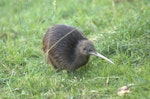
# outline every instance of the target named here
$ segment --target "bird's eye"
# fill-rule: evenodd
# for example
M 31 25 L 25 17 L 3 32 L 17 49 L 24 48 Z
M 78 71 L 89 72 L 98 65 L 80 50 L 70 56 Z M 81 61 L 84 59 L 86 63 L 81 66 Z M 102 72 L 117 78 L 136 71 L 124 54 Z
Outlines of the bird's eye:
M 83 50 L 86 50 L 86 48 L 83 48 Z

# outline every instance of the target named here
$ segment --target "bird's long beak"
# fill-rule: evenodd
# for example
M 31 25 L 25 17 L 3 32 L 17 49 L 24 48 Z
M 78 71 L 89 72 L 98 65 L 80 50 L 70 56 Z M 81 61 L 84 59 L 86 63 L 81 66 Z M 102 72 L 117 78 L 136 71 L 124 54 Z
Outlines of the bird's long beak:
M 105 60 L 106 60 L 111 63 L 113 64 L 115 63 L 111 61 L 111 60 L 97 52 L 90 52 L 91 55 L 94 55 L 99 57 Z

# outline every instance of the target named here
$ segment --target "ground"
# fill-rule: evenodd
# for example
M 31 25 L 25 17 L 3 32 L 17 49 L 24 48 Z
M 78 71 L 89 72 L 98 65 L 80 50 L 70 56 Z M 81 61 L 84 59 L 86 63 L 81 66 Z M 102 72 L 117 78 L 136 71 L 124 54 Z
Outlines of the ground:
M 136 99 L 150 99 L 150 26 L 150 0 L 35 0 L 0 0 L 0 98 L 3 99 L 49 99 L 98 99 Z M 74 73 L 68 73 L 64 71 L 56 73 L 52 67 L 45 62 L 42 50 L 42 39 L 48 28 L 55 24 L 65 24 L 74 26 L 84 32 L 88 39 L 90 39 L 94 44 L 97 51 L 111 59 L 116 64 L 113 65 L 103 60 L 93 56 L 90 59 L 87 65 L 79 69 Z M 132 85 L 130 88 L 130 92 L 120 97 L 117 93 L 119 88 L 123 86 L 127 86 Z

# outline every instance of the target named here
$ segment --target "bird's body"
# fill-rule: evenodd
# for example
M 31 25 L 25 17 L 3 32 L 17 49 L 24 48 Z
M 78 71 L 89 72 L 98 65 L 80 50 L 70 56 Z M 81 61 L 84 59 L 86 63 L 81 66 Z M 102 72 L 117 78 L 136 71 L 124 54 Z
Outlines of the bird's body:
M 95 52 L 95 49 L 91 41 L 90 41 L 85 37 L 83 36 L 82 32 L 75 28 L 71 26 L 63 25 L 55 25 L 47 31 L 43 39 L 43 49 L 44 53 L 47 53 L 47 60 L 54 68 L 58 70 L 62 70 L 64 69 L 68 71 L 74 71 L 80 67 L 84 65 L 88 62 L 90 54 L 88 53 L 91 52 Z

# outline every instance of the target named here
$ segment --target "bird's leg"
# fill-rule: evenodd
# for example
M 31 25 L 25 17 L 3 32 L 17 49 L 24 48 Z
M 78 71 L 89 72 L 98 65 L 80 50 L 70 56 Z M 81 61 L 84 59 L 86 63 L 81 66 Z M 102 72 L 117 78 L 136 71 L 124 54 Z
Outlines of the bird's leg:
M 61 70 L 60 69 L 56 69 L 56 73 L 59 73 Z
M 77 66 L 71 66 L 72 68 L 70 70 L 71 72 L 75 72 L 77 68 Z
M 73 74 L 77 71 L 73 70 L 75 71 L 67 71 L 68 74 Z

